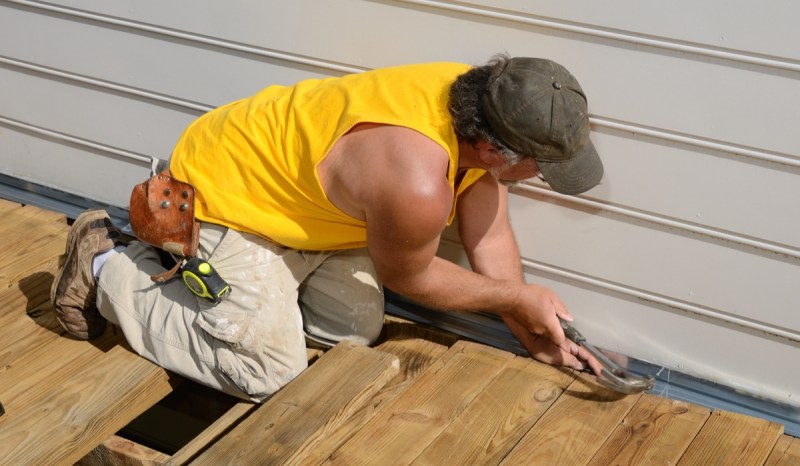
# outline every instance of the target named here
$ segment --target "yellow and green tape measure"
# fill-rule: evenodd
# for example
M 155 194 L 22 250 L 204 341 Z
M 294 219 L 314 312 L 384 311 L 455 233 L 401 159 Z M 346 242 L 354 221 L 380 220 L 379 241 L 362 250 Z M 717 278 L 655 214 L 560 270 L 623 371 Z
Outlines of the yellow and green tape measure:
M 187 260 L 181 269 L 181 274 L 184 282 L 192 293 L 215 304 L 219 303 L 226 296 L 231 292 L 231 288 L 225 280 L 224 281 L 210 263 L 202 259 L 196 257 Z

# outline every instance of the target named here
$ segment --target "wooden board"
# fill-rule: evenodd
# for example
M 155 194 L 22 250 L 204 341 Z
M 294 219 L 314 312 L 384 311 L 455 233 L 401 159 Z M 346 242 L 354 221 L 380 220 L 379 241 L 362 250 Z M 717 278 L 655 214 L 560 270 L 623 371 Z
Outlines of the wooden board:
M 107 352 L 122 340 L 111 332 L 107 332 L 91 343 L 53 334 L 51 339 L 33 339 L 31 346 L 26 350 L 14 354 L 14 359 L 5 359 L 0 370 L 0 389 L 7 410 L 16 405 L 23 409 L 30 398 L 35 398 L 48 391 L 55 390 L 80 368 L 105 356 Z M 0 338 L 6 335 L 0 331 Z
M 66 225 L 66 220 L 64 216 L 50 210 L 41 209 L 35 206 L 29 205 L 22 205 L 7 201 L 3 201 L 5 205 L 3 214 L 3 220 L 0 224 L 0 236 L 11 238 L 18 236 L 12 232 L 24 227 L 31 231 L 40 228 L 44 225 L 52 225 L 60 223 Z
M 498 464 L 563 392 L 575 378 L 573 371 L 546 366 L 523 357 L 517 357 L 482 391 L 462 414 L 456 418 L 412 464 Z
M 443 346 L 450 347 L 460 338 L 456 335 L 447 331 L 418 324 L 396 316 L 386 315 L 380 341 L 385 341 L 415 338 L 422 339 L 439 344 Z
M 597 384 L 593 376 L 583 373 L 567 389 L 504 460 L 501 465 L 549 465 L 560 464 L 567 465 L 587 463 L 607 439 L 616 426 L 620 423 L 639 399 L 640 395 L 623 396 Z
M 676 464 L 709 417 L 710 411 L 702 407 L 679 401 L 662 398 L 648 394 L 644 394 L 623 421 L 614 431 L 608 440 L 591 460 L 589 466 L 605 466 L 611 464 Z
M 6 253 L 0 259 L 0 357 L 0 396 L 7 413 L 0 419 L 0 464 L 69 464 L 79 459 L 169 392 L 171 388 L 166 371 L 119 346 L 125 339 L 111 327 L 101 337 L 90 342 L 76 340 L 68 336 L 57 321 L 49 301 L 49 290 L 63 254 L 69 229 L 63 215 L 37 208 L 1 201 L 0 206 L 4 221 L 0 224 L 0 236 L 6 245 Z
M 17 281 L 9 284 L 7 288 L 3 288 L 0 294 L 0 327 L 7 325 L 12 321 L 25 317 L 26 312 L 43 307 L 50 308 L 49 294 L 51 285 L 53 281 L 53 274 L 49 272 L 33 272 Z M 47 263 L 55 265 L 59 259 L 52 258 Z
M 398 373 L 399 365 L 396 356 L 344 341 L 326 353 L 320 359 L 261 406 L 228 434 L 197 458 L 193 464 L 284 464 L 291 461 L 292 456 L 314 448 L 315 443 L 340 425 L 390 379 Z
M 96 358 L 79 369 L 74 367 L 73 372 L 62 380 L 57 390 L 33 389 L 11 395 L 6 408 L 6 413 L 0 420 L 0 464 L 71 464 L 82 458 L 95 447 L 171 391 L 167 372 L 118 345 L 101 358 Z M 57 357 L 58 353 L 53 353 L 51 357 Z
M 791 437 L 787 435 L 783 435 L 779 439 L 772 451 L 765 464 L 765 466 L 791 466 L 800 465 L 800 438 Z
M 374 417 L 353 437 L 329 457 L 325 464 L 368 465 L 383 463 L 389 457 L 394 464 L 407 464 L 417 456 L 456 418 L 468 407 L 470 403 L 515 356 L 509 353 L 474 343 L 458 341 L 447 352 Z
M 116 435 L 112 435 L 84 457 L 72 466 L 157 466 L 163 464 L 171 458 L 167 455 L 140 444 Z
M 25 370 L 16 366 L 29 364 L 33 367 L 43 365 L 36 362 L 38 358 L 44 357 L 50 349 L 44 347 L 59 339 L 67 342 L 56 346 L 65 349 L 73 349 L 82 352 L 89 344 L 64 336 L 64 331 L 55 319 L 55 313 L 48 307 L 40 311 L 36 310 L 23 314 L 12 321 L 10 319 L 0 327 L 0 338 L 3 343 L 0 347 L 0 374 L 4 377 L 8 376 L 3 372 L 11 370 Z M 62 361 L 70 360 L 71 356 L 61 352 L 59 360 L 47 362 L 51 365 L 60 366 Z M 4 383 L 0 379 L 0 385 Z
M 360 409 L 352 414 L 348 420 L 337 429 L 330 432 L 316 444 L 314 450 L 308 450 L 304 456 L 298 455 L 294 460 L 300 464 L 319 464 L 366 425 L 376 413 L 396 397 L 414 380 L 437 360 L 448 348 L 444 346 L 424 339 L 403 335 L 396 335 L 393 339 L 379 345 L 377 349 L 398 356 L 400 364 L 399 372 Z
M 50 301 L 50 287 L 62 259 L 58 254 L 63 245 L 59 247 L 52 246 L 56 243 L 62 243 L 65 233 L 59 233 L 38 239 L 48 243 L 35 251 L 26 252 L 23 257 L 16 253 L 10 260 L 13 265 L 1 264 L 0 280 L 8 284 L 6 295 L 10 298 L 24 303 L 21 309 L 22 313 Z M 9 301 L 5 301 L 0 312 L 4 315 L 12 305 Z M 18 267 L 17 264 L 27 264 L 23 267 Z
M 4 252 L 0 259 L 0 290 L 3 290 L 3 300 L 0 304 L 0 320 L 13 310 L 19 310 L 18 302 L 24 302 L 23 312 L 49 301 L 49 289 L 59 265 L 60 258 L 64 251 L 68 228 L 65 224 L 56 222 L 44 223 L 42 219 L 28 213 L 41 210 L 27 206 L 8 212 L 3 219 L 0 237 L 5 242 Z
M 709 466 L 716 465 L 723 466 L 732 464 L 741 465 L 760 465 L 764 463 L 783 432 L 783 426 L 769 421 L 726 411 L 714 411 L 696 438 L 689 447 L 678 464 L 684 466 L 694 465 L 701 466 Z
M 4 216 L 5 219 L 5 215 L 14 211 L 14 210 L 22 207 L 22 205 L 16 202 L 5 199 L 0 198 L 0 215 Z
M 62 326 L 57 322 L 55 314 L 49 304 L 27 312 L 25 312 L 20 308 L 0 318 L 0 338 L 3 343 L 0 347 L 0 373 L 14 365 L 17 360 L 24 357 L 28 352 L 35 351 L 41 344 L 45 344 L 51 340 L 62 336 L 65 332 Z M 2 293 L 0 293 L 0 299 L 2 299 Z
M 101 337 L 88 342 L 57 334 L 43 328 L 33 328 L 29 338 L 14 345 L 16 350 L 9 353 L 2 353 L 3 358 L 0 370 L 0 389 L 7 409 L 16 404 L 25 405 L 27 397 L 35 393 L 43 393 L 57 388 L 64 378 L 70 377 L 79 367 L 105 357 L 108 350 L 125 341 L 121 334 L 115 334 L 110 327 Z M 36 327 L 35 322 L 29 322 L 28 327 Z M 7 334 L 0 328 L 0 338 Z M 23 347 L 26 342 L 30 343 L 28 347 Z

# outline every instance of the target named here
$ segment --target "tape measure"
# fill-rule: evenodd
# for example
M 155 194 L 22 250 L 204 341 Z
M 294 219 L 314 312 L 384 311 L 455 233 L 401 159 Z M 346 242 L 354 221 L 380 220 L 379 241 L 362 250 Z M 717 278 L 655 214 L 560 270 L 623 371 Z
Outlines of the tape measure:
M 231 292 L 230 286 L 219 275 L 210 263 L 202 259 L 196 257 L 188 260 L 181 268 L 181 274 L 184 282 L 192 293 L 215 304 L 219 303 L 226 296 Z

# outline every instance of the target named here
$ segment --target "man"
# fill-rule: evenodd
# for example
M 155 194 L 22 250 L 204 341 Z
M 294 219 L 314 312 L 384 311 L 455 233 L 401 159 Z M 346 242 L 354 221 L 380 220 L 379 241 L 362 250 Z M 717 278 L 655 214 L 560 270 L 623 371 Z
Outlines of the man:
M 291 87 L 275 86 L 205 114 L 188 127 L 176 146 L 170 162 L 171 175 L 196 189 L 195 215 L 202 223 L 198 256 L 211 262 L 234 291 L 217 305 L 195 297 L 180 280 L 154 285 L 149 277 L 165 271 L 154 248 L 137 241 L 125 246 L 104 211 L 89 211 L 77 218 L 68 238 L 66 265 L 53 284 L 52 298 L 62 324 L 75 335 L 88 339 L 102 332 L 106 319 L 120 326 L 131 346 L 141 355 L 188 378 L 241 397 L 262 401 L 306 368 L 305 341 L 332 345 L 345 338 L 368 345 L 378 337 L 383 321 L 383 285 L 430 308 L 466 312 L 496 312 L 533 357 L 545 362 L 598 371 L 597 361 L 564 337 L 558 318 L 572 319 L 563 302 L 549 289 L 524 282 L 518 249 L 507 216 L 507 184 L 540 175 L 559 193 L 576 194 L 597 185 L 603 175 L 602 165 L 589 139 L 586 99 L 574 76 L 550 60 L 498 56 L 481 68 L 451 63 L 400 66 L 336 78 L 303 81 Z M 441 232 L 458 215 L 461 238 L 473 269 L 469 271 L 435 256 Z

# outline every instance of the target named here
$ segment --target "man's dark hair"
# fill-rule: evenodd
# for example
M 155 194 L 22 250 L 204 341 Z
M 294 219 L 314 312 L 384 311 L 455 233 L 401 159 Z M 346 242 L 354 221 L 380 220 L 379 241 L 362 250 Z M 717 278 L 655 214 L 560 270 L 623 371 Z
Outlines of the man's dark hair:
M 452 118 L 456 134 L 459 139 L 473 145 L 482 140 L 486 141 L 493 146 L 511 162 L 515 162 L 522 158 L 496 137 L 485 116 L 481 103 L 481 99 L 488 91 L 489 84 L 504 70 L 510 58 L 504 54 L 495 55 L 486 65 L 474 67 L 457 78 L 451 87 L 449 94 L 448 108 Z

